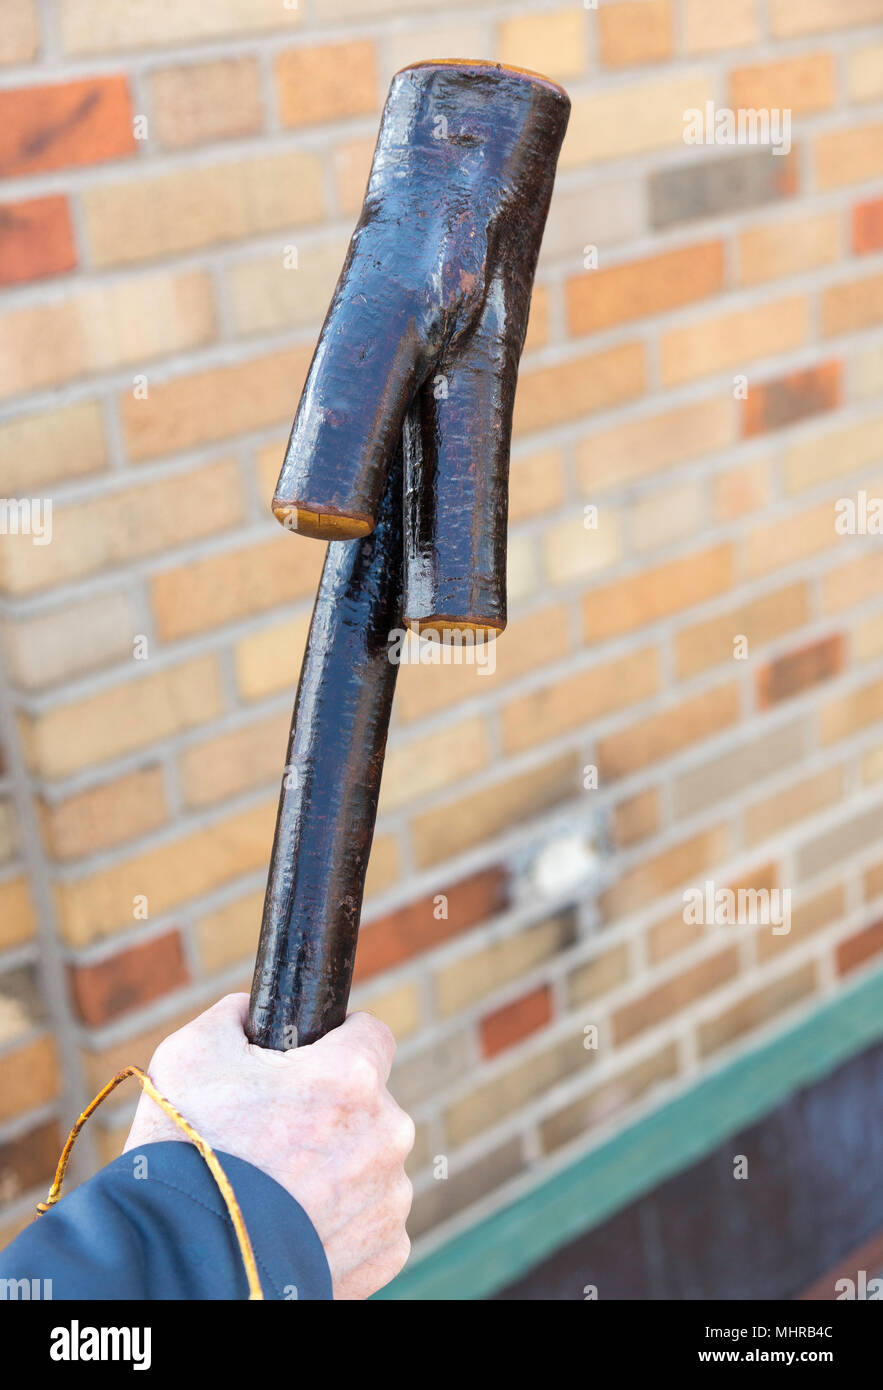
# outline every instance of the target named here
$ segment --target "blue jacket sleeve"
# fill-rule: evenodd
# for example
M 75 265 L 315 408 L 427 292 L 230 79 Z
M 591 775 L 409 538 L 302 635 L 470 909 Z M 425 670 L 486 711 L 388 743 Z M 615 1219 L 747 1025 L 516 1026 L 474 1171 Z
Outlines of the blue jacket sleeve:
M 53 1299 L 178 1300 L 247 1299 L 248 1285 L 238 1244 L 222 1196 L 202 1157 L 190 1143 L 172 1141 L 146 1145 L 122 1155 L 29 1226 L 0 1255 L 0 1279 L 50 1279 Z M 331 1300 L 331 1276 L 322 1245 L 306 1213 L 278 1183 L 250 1164 L 219 1151 L 217 1156 L 236 1194 L 253 1247 L 265 1299 Z

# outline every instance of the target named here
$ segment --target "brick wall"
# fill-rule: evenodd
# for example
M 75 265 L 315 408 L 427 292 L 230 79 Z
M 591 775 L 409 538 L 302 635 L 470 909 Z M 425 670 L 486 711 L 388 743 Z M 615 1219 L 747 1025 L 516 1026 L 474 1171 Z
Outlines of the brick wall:
M 789 1020 L 814 1009 L 883 952 L 883 564 L 878 536 L 836 532 L 835 501 L 883 487 L 883 3 L 879 0 L 629 0 L 599 5 L 420 0 L 199 0 L 0 0 L 0 496 L 53 499 L 53 541 L 1 537 L 4 751 L 0 806 L 0 1225 L 15 1230 L 51 1174 L 63 1126 L 120 1064 L 147 1061 L 157 1040 L 225 991 L 249 983 L 287 725 L 322 549 L 280 531 L 267 509 L 294 406 L 361 198 L 385 88 L 394 69 L 419 57 L 480 56 L 543 70 L 568 85 L 574 111 L 540 267 L 518 400 L 511 503 L 511 620 L 493 677 L 453 666 L 402 669 L 369 884 L 355 1001 L 387 1019 L 400 1041 L 393 1088 L 418 1121 L 413 1232 L 427 1247 Z M 768 926 L 698 927 L 683 921 L 683 891 L 704 883 L 793 890 L 793 931 L 775 937 Z M 792 110 L 792 153 L 684 143 L 684 110 L 705 105 Z M 534 850 L 555 827 L 600 842 L 598 893 L 555 876 L 524 886 Z M 118 1150 L 132 1105 L 127 1097 L 86 1130 L 79 1173 Z

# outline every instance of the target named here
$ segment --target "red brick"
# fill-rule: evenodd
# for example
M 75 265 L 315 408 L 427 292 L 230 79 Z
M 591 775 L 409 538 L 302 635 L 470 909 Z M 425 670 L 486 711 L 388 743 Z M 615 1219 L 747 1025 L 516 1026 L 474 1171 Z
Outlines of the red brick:
M 51 1120 L 0 1145 L 0 1203 L 7 1203 L 38 1186 L 48 1187 L 54 1175 L 63 1142 L 58 1122 Z
M 89 165 L 131 154 L 134 150 L 133 116 L 127 79 L 121 75 L 0 91 L 0 176 L 9 177 L 79 165 Z
M 100 1026 L 123 1014 L 139 1008 L 189 982 L 190 974 L 183 954 L 181 938 L 177 929 L 93 965 L 70 967 L 70 984 L 77 1012 L 86 1024 Z
M 877 922 L 846 939 L 838 945 L 836 953 L 837 968 L 840 974 L 844 975 L 862 966 L 883 951 L 883 919 Z
M 431 895 L 364 926 L 360 932 L 355 974 L 356 981 L 360 982 L 400 964 L 418 954 L 428 950 L 486 920 L 502 910 L 508 903 L 508 876 L 502 868 L 493 867 L 440 891 L 447 899 L 447 918 L 436 919 L 436 895 Z
M 742 408 L 742 435 L 746 437 L 785 427 L 799 420 L 836 408 L 841 402 L 841 364 L 835 360 L 804 371 L 797 372 L 752 386 Z
M 544 985 L 487 1015 L 480 1023 L 480 1035 L 483 1056 L 488 1059 L 511 1047 L 548 1024 L 552 1017 L 552 995 L 549 985 Z
M 852 230 L 853 251 L 857 254 L 866 254 L 883 249 L 883 197 L 857 204 L 853 209 Z
M 844 647 L 842 634 L 835 634 L 782 656 L 757 671 L 757 701 L 760 708 L 768 708 L 794 696 L 835 676 L 844 668 Z
M 67 198 L 63 196 L 50 196 L 0 206 L 0 284 L 8 285 L 62 273 L 76 266 L 76 254 Z

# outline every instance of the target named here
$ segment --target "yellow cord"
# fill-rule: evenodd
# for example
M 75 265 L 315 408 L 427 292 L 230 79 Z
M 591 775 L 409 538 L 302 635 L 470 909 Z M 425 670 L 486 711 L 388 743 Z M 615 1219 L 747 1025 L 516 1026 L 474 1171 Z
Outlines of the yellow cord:
M 249 1289 L 249 1300 L 263 1300 L 264 1296 L 259 1278 L 253 1249 L 237 1199 L 228 1178 L 212 1149 L 180 1113 L 156 1088 L 147 1073 L 135 1065 L 129 1065 L 112 1078 L 83 1111 L 72 1128 L 62 1151 L 54 1179 L 46 1200 L 37 1205 L 37 1216 L 42 1215 L 58 1201 L 71 1152 L 76 1139 L 86 1121 L 98 1107 L 123 1081 L 132 1076 L 136 1078 L 144 1091 L 187 1136 L 203 1157 L 219 1188 L 233 1225 L 246 1273 Z

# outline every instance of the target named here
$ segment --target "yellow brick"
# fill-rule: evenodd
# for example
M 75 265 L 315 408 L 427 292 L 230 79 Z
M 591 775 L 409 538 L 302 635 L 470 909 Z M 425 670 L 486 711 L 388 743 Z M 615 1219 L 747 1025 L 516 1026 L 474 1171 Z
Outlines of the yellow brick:
M 688 53 L 694 54 L 740 47 L 754 43 L 758 36 L 756 0 L 730 0 L 725 6 L 721 6 L 718 0 L 686 0 L 685 17 L 685 40 Z
M 757 959 L 762 962 L 779 956 L 784 951 L 802 944 L 824 928 L 843 918 L 846 913 L 846 896 L 843 885 L 836 885 L 801 903 L 792 910 L 790 932 L 780 935 L 774 935 L 769 927 L 761 928 L 757 935 Z
M 833 211 L 749 228 L 740 234 L 738 242 L 741 284 L 751 285 L 813 269 L 836 261 L 839 257 L 840 231 L 838 214 Z
M 686 483 L 656 492 L 635 501 L 629 512 L 629 527 L 635 551 L 645 552 L 669 545 L 699 530 L 706 518 L 705 487 L 692 483 Z
M 548 1153 L 575 1139 L 580 1138 L 599 1125 L 610 1122 L 611 1116 L 625 1110 L 647 1094 L 652 1095 L 654 1088 L 676 1076 L 679 1068 L 678 1049 L 676 1043 L 671 1043 L 661 1050 L 633 1065 L 619 1071 L 607 1081 L 550 1116 L 539 1125 L 543 1151 Z
M 151 74 L 148 82 L 153 113 L 153 133 L 166 148 L 190 147 L 215 140 L 254 134 L 262 129 L 263 117 L 258 61 L 252 57 L 241 57 L 158 69 Z
M 849 93 L 853 101 L 862 102 L 873 102 L 883 98 L 883 43 L 863 45 L 849 55 L 848 68 Z
M 39 1108 L 57 1097 L 61 1090 L 61 1078 L 55 1044 L 51 1037 L 43 1037 L 0 1056 L 0 1122 L 4 1122 L 24 1112 Z
M 857 398 L 883 395 L 883 344 L 861 353 L 853 360 L 852 377 L 853 395 Z
M 771 477 L 775 462 L 771 459 L 759 458 L 748 463 L 719 473 L 712 480 L 712 508 L 715 521 L 731 521 L 768 505 L 771 493 Z
M 300 26 L 305 7 L 290 8 L 275 0 L 213 0 L 209 6 L 201 0 L 116 0 L 110 6 L 103 0 L 59 0 L 59 23 L 63 47 L 67 53 L 94 53 L 173 44 L 220 36 L 245 35 Z
M 553 679 L 548 685 L 515 700 L 504 707 L 501 716 L 504 752 L 513 754 L 555 738 L 574 729 L 582 729 L 587 722 L 650 697 L 660 689 L 659 655 L 655 649 L 648 648 L 602 665 Z
M 445 1116 L 445 1128 L 450 1143 L 457 1145 L 465 1143 L 474 1136 L 514 1112 L 520 1112 L 533 1099 L 543 1094 L 564 1078 L 591 1066 L 596 1059 L 596 1051 L 584 1048 L 584 1034 L 580 1031 L 559 1041 L 553 1046 L 533 1055 L 513 1068 L 485 1083 L 450 1106 Z
M 4 658 L 12 683 L 26 690 L 39 690 L 124 659 L 130 660 L 133 653 L 133 636 L 142 625 L 131 593 L 118 587 L 97 595 L 92 594 L 17 620 L 10 620 L 0 628 Z
M 817 434 L 794 444 L 787 450 L 785 457 L 785 486 L 788 493 L 795 493 L 846 474 L 860 471 L 879 457 L 883 415 Z M 831 507 L 831 525 L 833 530 L 835 516 Z
M 23 877 L 17 877 L 0 882 L 0 949 L 7 950 L 23 943 L 33 936 L 36 930 L 36 918 L 27 880 Z
M 661 341 L 662 376 L 665 385 L 674 385 L 797 347 L 808 337 L 808 307 L 805 298 L 793 297 L 740 310 L 675 329 L 663 334 Z
M 513 460 L 510 468 L 509 483 L 509 520 L 511 524 L 560 507 L 566 495 L 563 453 L 559 450 L 551 449 Z
M 211 805 L 254 787 L 280 780 L 285 764 L 290 715 L 286 710 L 267 718 L 193 746 L 183 752 L 178 761 L 180 779 L 185 803 L 192 807 Z
M 275 798 L 186 836 L 80 880 L 59 884 L 56 889 L 61 934 L 70 945 L 81 947 L 104 936 L 133 926 L 135 899 L 144 895 L 151 918 L 219 887 L 248 872 L 261 868 L 268 863 L 276 808 Z
M 834 767 L 798 783 L 782 791 L 755 803 L 745 811 L 745 833 L 748 844 L 755 844 L 773 836 L 804 819 L 814 815 L 839 801 L 843 793 L 843 772 L 841 767 Z
M 854 639 L 854 655 L 858 661 L 868 661 L 874 659 L 883 653 L 883 615 L 877 614 L 861 622 L 856 629 Z
M 613 808 L 613 841 L 619 847 L 625 847 L 644 839 L 658 831 L 661 825 L 663 815 L 659 794 L 656 788 L 650 788 L 621 802 Z
M 533 292 L 530 307 L 529 317 L 523 349 L 524 354 L 533 353 L 549 343 L 551 330 L 549 293 L 545 286 L 536 286 Z
M 745 603 L 725 613 L 684 629 L 677 635 L 675 645 L 678 676 L 688 678 L 721 663 L 734 660 L 734 642 L 737 637 L 747 637 L 749 656 L 772 640 L 799 627 L 809 619 L 809 609 L 806 589 L 803 584 L 796 584 Z
M 617 68 L 661 61 L 671 56 L 673 49 L 673 17 L 670 0 L 625 0 L 624 3 L 603 6 L 598 12 L 598 30 L 602 67 Z
M 567 308 L 570 333 L 575 336 L 597 332 L 618 323 L 659 314 L 717 293 L 723 288 L 724 274 L 723 242 L 712 241 L 673 250 L 603 269 L 587 271 L 567 282 Z
M 8 538 L 0 565 L 0 582 L 8 593 L 22 594 L 68 582 L 94 572 L 170 549 L 200 536 L 213 535 L 233 527 L 243 517 L 243 498 L 236 459 L 218 461 L 162 480 L 110 492 L 87 502 L 53 509 L 51 546 L 35 547 L 28 535 Z
M 609 506 L 603 505 L 598 509 L 597 526 L 592 529 L 585 527 L 583 515 L 579 515 L 550 527 L 543 537 L 545 568 L 550 584 L 563 585 L 610 567 L 619 559 L 622 553 L 621 523 L 618 513 Z
M 196 446 L 289 420 L 293 416 L 312 353 L 310 348 L 296 348 L 255 358 L 246 362 L 174 378 L 160 385 L 151 384 L 148 399 L 137 399 L 127 391 L 118 401 L 129 458 L 135 461 Z
M 683 144 L 685 110 L 705 107 L 705 103 L 713 98 L 712 84 L 705 74 L 692 72 L 684 75 L 668 77 L 575 97 L 569 126 L 559 163 L 564 170 L 580 165 L 670 147 L 677 148 Z
M 522 533 L 515 534 L 509 541 L 507 559 L 507 574 L 506 581 L 509 601 L 513 603 L 536 593 L 540 583 L 537 567 L 536 546 L 533 535 Z
M 883 171 L 883 124 L 834 131 L 817 137 L 813 147 L 816 184 L 822 191 L 879 177 Z
M 215 555 L 156 575 L 151 584 L 151 597 L 159 634 L 163 640 L 170 641 L 247 617 L 313 592 L 320 576 L 324 554 L 324 545 L 307 542 L 284 532 L 280 529 L 278 536 L 234 551 Z
M 417 1031 L 420 1023 L 420 1005 L 417 987 L 410 983 L 378 995 L 369 996 L 363 999 L 360 994 L 353 1002 L 353 1009 L 367 1012 L 378 1018 L 389 1027 L 397 1041 L 402 1041 Z
M 602 779 L 606 780 L 629 774 L 658 761 L 668 758 L 687 747 L 738 723 L 740 715 L 740 696 L 738 684 L 734 682 L 704 692 L 602 739 L 598 745 L 599 765 Z
M 401 867 L 399 850 L 396 840 L 390 835 L 374 835 L 365 886 L 365 896 L 366 900 L 387 890 L 400 879 Z
M 580 794 L 578 758 L 567 755 L 527 772 L 516 775 L 414 818 L 412 829 L 417 861 L 421 867 L 427 867 L 491 839 L 502 832 Z
M 768 523 L 756 529 L 746 538 L 744 560 L 747 575 L 752 578 L 769 573 L 827 549 L 840 539 L 834 531 L 832 504 L 827 502 L 812 509 Z
M 592 1003 L 601 996 L 610 992 L 626 982 L 629 975 L 629 954 L 627 945 L 623 944 L 598 955 L 578 967 L 568 978 L 568 999 L 570 1008 L 577 1008 Z
M 883 718 L 883 681 L 876 682 L 834 700 L 823 706 L 819 712 L 819 730 L 822 743 L 827 745 L 848 737 Z
M 197 923 L 195 932 L 201 963 L 206 974 L 218 972 L 237 962 L 252 959 L 257 949 L 264 899 L 264 890 L 260 889 L 238 898 L 231 903 L 201 918 Z
M 814 992 L 816 987 L 816 967 L 814 962 L 808 962 L 797 971 L 758 990 L 726 1009 L 719 1017 L 703 1022 L 698 1029 L 698 1044 L 700 1055 L 704 1057 L 768 1022 Z
M 830 287 L 823 293 L 821 301 L 821 321 L 823 334 L 827 336 L 858 331 L 883 322 L 883 273 L 856 281 Z
M 515 406 L 515 431 L 522 433 L 547 428 L 641 395 L 645 386 L 644 347 L 639 343 L 626 343 L 597 354 L 583 356 L 553 367 L 538 368 L 521 374 Z
M 94 263 L 102 268 L 191 251 L 319 220 L 323 212 L 320 162 L 314 154 L 287 152 L 248 160 L 192 167 L 147 179 L 132 179 L 88 189 L 81 196 L 87 240 Z
M 39 24 L 34 0 L 7 0 L 3 10 L 3 23 L 0 29 L 0 64 L 23 64 L 32 61 L 38 52 L 39 44 Z
M 733 581 L 732 555 L 729 546 L 722 546 L 672 561 L 655 569 L 643 572 L 604 588 L 591 591 L 583 599 L 583 615 L 586 642 L 595 642 L 631 631 L 701 602 L 729 588 Z
M 228 271 L 233 318 L 236 331 L 241 334 L 272 332 L 287 326 L 319 325 L 323 320 L 340 274 L 346 252 L 346 245 L 338 240 L 327 246 L 299 249 L 297 268 L 286 267 L 282 246 L 271 257 L 233 264 Z M 277 475 L 281 458 L 279 454 L 276 463 Z
M 40 808 L 44 837 L 50 854 L 57 860 L 68 860 L 88 856 L 159 828 L 167 821 L 168 812 L 162 771 L 158 766 L 139 770 L 56 803 L 42 802 Z
M 529 927 L 482 949 L 457 959 L 455 963 L 439 970 L 436 976 L 435 993 L 440 1016 L 447 1018 L 465 1009 L 482 997 L 495 991 L 510 981 L 526 975 L 542 962 L 557 954 L 571 942 L 572 925 L 568 916 L 562 915 Z
M 859 557 L 858 559 L 825 574 L 822 580 L 822 600 L 823 612 L 827 615 L 834 614 L 867 598 L 878 594 L 883 586 L 883 555 L 872 552 Z
M 676 408 L 665 413 L 630 420 L 582 439 L 578 451 L 578 480 L 584 493 L 590 497 L 602 489 L 620 486 L 655 474 L 691 458 L 704 457 L 731 444 L 736 439 L 736 413 L 733 401 L 727 397 L 718 397 Z
M 361 210 L 376 143 L 375 137 L 358 138 L 346 141 L 335 149 L 333 158 L 335 187 L 340 211 L 345 214 L 354 214 Z
M 778 39 L 869 24 L 883 19 L 883 5 L 880 0 L 803 0 L 797 5 L 791 0 L 770 0 L 769 15 L 771 32 Z
M 195 272 L 172 275 L 153 275 L 80 292 L 63 301 L 10 310 L 0 318 L 0 398 L 59 385 L 96 372 L 118 368 L 168 353 L 198 346 L 214 339 L 215 315 L 211 284 L 207 275 Z
M 281 123 L 285 126 L 301 126 L 333 121 L 355 116 L 373 114 L 378 104 L 378 82 L 374 44 L 366 40 L 298 48 L 280 53 L 275 66 Z
M 447 786 L 465 779 L 488 764 L 490 756 L 487 733 L 483 719 L 475 718 L 390 750 L 385 759 L 378 814 L 384 814 Z
M 864 784 L 872 784 L 883 778 L 883 743 L 874 748 L 861 759 L 862 780 Z
M 242 639 L 233 650 L 239 690 L 245 700 L 255 700 L 284 689 L 290 689 L 293 695 L 299 678 L 311 614 L 305 613 L 297 617 L 261 630 Z
M 774 62 L 736 68 L 730 73 L 730 106 L 734 109 L 789 109 L 795 114 L 825 109 L 833 106 L 836 98 L 836 86 L 833 54 L 815 53 L 781 60 Z
M 730 851 L 730 835 L 727 826 L 718 826 L 703 832 L 630 869 L 610 888 L 601 895 L 600 903 L 603 920 L 614 921 L 652 902 L 688 880 L 693 881 L 696 877 L 727 857 Z
M 101 471 L 108 467 L 100 405 L 93 401 L 85 401 L 53 411 L 15 418 L 0 427 L 0 493 L 5 497 L 32 494 L 34 490 L 47 484 Z
M 572 77 L 585 71 L 586 61 L 585 12 L 576 8 L 560 9 L 522 15 L 501 21 L 498 29 L 497 60 L 505 64 L 528 68 L 554 78 Z
M 66 776 L 79 769 L 142 748 L 162 738 L 193 728 L 219 715 L 224 707 L 220 674 L 214 657 L 200 657 L 154 674 L 145 675 L 92 696 L 49 710 L 42 715 L 26 717 L 23 724 L 30 764 L 36 773 L 51 778 Z

